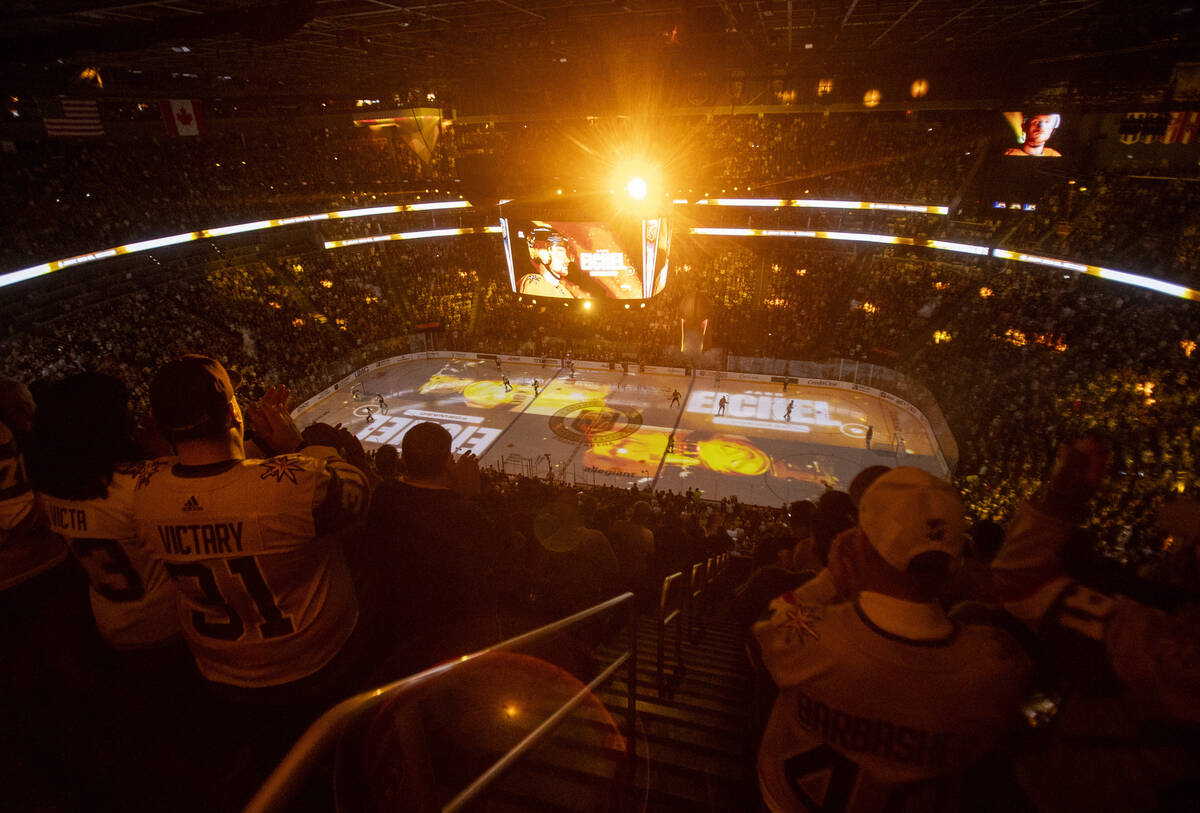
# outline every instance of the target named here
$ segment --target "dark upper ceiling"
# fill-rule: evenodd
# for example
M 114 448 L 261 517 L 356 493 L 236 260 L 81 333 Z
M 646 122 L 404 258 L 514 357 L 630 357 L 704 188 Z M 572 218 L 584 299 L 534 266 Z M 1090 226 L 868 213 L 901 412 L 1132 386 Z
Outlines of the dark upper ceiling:
M 42 92 L 80 66 L 96 66 L 106 80 L 105 93 L 190 93 L 197 96 L 275 93 L 378 95 L 408 89 L 435 90 L 466 108 L 500 107 L 533 93 L 541 105 L 571 95 L 581 99 L 651 83 L 661 86 L 705 80 L 725 82 L 742 72 L 749 79 L 811 77 L 822 71 L 847 75 L 929 74 L 977 82 L 979 95 L 999 79 L 1048 75 L 1085 64 L 1089 70 L 1120 72 L 1134 66 L 1196 58 L 1196 0 L 694 0 L 281 0 L 252 2 L 55 0 L 6 2 L 0 15 L 0 81 L 15 90 Z

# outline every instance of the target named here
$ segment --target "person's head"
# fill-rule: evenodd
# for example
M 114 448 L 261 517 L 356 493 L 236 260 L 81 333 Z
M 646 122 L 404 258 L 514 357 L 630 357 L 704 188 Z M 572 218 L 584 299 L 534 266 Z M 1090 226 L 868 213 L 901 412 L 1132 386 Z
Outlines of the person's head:
M 851 482 L 848 491 L 850 497 L 854 504 L 858 505 L 867 489 L 881 476 L 890 470 L 890 467 L 882 465 L 872 465 L 859 472 Z
M 551 227 L 542 225 L 532 229 L 527 238 L 527 244 L 531 255 L 542 274 L 555 283 L 563 277 L 567 276 L 570 262 L 566 237 Z
M 924 601 L 933 601 L 944 593 L 954 567 L 962 554 L 965 541 L 965 525 L 961 500 L 951 484 L 917 468 L 904 466 L 894 469 L 878 478 L 864 494 L 860 504 L 858 525 L 878 560 L 871 570 L 882 591 L 895 585 L 909 597 Z
M 401 455 L 406 477 L 411 480 L 424 481 L 432 481 L 441 478 L 447 471 L 453 460 L 451 452 L 452 437 L 448 431 L 438 424 L 430 422 L 422 422 L 412 427 L 404 436 L 401 447 Z
M 37 387 L 39 408 L 34 419 L 34 452 L 29 459 L 30 473 L 38 490 L 63 499 L 104 498 L 116 464 L 136 460 L 140 456 L 132 439 L 133 422 L 128 405 L 128 393 L 124 384 L 114 377 L 98 373 L 82 373 Z
M 1061 122 L 1060 116 L 1056 113 L 1038 113 L 1025 116 L 1022 122 L 1022 129 L 1024 136 L 1024 145 L 1031 147 L 1041 147 L 1047 142 Z
M 793 531 L 794 535 L 805 536 L 811 534 L 813 519 L 817 507 L 810 500 L 799 500 L 792 503 L 789 507 L 787 513 L 788 522 Z
M 222 440 L 233 435 L 240 442 L 244 429 L 242 414 L 235 397 L 233 385 L 224 367 L 213 358 L 201 355 L 188 354 L 169 362 L 159 369 L 150 385 L 151 409 L 158 428 L 174 447 L 186 442 Z
M 582 522 L 588 527 L 595 528 L 594 519 L 597 511 L 599 507 L 599 503 L 595 496 L 590 494 L 584 494 L 579 497 L 579 509 Z
M 827 562 L 830 548 L 837 535 L 855 525 L 857 516 L 855 506 L 849 495 L 843 492 L 828 489 L 819 499 L 813 516 L 812 529 L 815 550 L 822 563 Z
M 0 376 L 0 420 L 14 430 L 20 432 L 28 431 L 31 427 L 35 410 L 34 400 L 29 390 L 22 382 L 6 377 Z
M 639 525 L 646 525 L 650 518 L 652 512 L 649 503 L 639 500 L 633 504 L 630 510 L 629 516 L 632 522 Z
M 400 454 L 394 445 L 384 444 L 375 452 L 375 464 L 376 470 L 380 477 L 386 480 L 394 478 L 400 473 Z
M 534 533 L 540 544 L 549 551 L 565 552 L 575 549 L 581 540 L 576 531 L 580 524 L 577 496 L 571 492 L 564 491 L 558 494 L 538 512 L 534 519 Z
M 756 542 L 753 553 L 752 562 L 754 569 L 770 566 L 778 566 L 790 569 L 792 562 L 792 539 L 784 534 L 768 534 Z

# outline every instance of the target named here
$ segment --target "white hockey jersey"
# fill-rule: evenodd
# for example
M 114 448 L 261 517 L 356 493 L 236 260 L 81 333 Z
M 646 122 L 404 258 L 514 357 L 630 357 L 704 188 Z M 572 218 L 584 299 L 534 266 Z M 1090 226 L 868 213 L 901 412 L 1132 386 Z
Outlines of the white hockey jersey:
M 338 540 L 327 535 L 365 513 L 370 492 L 365 476 L 327 447 L 310 447 L 303 452 L 266 459 L 231 460 L 206 466 L 167 465 L 147 476 L 135 493 L 135 513 L 140 539 L 157 553 L 180 590 L 183 632 L 201 673 L 209 680 L 244 687 L 264 687 L 291 682 L 313 674 L 333 659 L 355 628 L 358 610 L 354 589 Z
M 772 811 L 884 811 L 907 799 L 908 809 L 938 809 L 939 786 L 926 781 L 953 775 L 989 751 L 1001 733 L 1016 724 L 1030 662 L 1006 634 L 994 628 L 950 625 L 942 615 L 938 620 L 949 630 L 939 638 L 905 638 L 880 628 L 862 608 L 861 600 L 827 605 L 832 596 L 822 591 L 830 584 L 827 570 L 806 585 L 771 602 L 768 617 L 753 626 L 764 661 L 780 689 L 759 750 L 759 777 L 764 799 Z M 879 604 L 896 600 L 872 594 Z M 924 607 L 904 602 L 908 610 Z
M 105 498 L 67 501 L 41 492 L 39 499 L 53 533 L 64 541 L 86 571 L 89 581 L 89 597 L 98 630 L 108 645 L 116 649 L 137 649 L 154 647 L 180 635 L 181 630 L 177 605 L 178 594 L 161 561 L 138 539 L 133 511 L 134 490 L 143 473 L 166 464 L 159 462 L 143 462 L 117 467 Z

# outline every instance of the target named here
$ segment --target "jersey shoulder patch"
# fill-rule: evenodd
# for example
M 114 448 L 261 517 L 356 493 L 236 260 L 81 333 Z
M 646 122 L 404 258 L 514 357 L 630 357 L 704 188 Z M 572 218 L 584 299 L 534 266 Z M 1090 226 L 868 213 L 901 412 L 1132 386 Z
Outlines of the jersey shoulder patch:
M 306 468 L 305 461 L 309 459 L 301 455 L 294 454 L 279 456 L 263 460 L 259 464 L 260 479 L 265 480 L 273 479 L 277 483 L 287 481 L 294 485 L 298 484 L 297 474 L 304 472 Z

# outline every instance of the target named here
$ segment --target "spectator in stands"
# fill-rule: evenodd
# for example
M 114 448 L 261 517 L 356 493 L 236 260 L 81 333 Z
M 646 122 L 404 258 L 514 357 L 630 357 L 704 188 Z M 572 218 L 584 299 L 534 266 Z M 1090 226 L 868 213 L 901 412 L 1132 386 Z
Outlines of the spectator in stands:
M 39 388 L 40 407 L 34 421 L 35 452 L 31 458 L 31 473 L 53 532 L 64 539 L 88 575 L 91 606 L 100 635 L 115 650 L 144 650 L 181 640 L 181 628 L 176 606 L 178 594 L 161 561 L 138 540 L 133 511 L 133 493 L 141 475 L 154 470 L 154 464 L 140 464 L 141 455 L 132 439 L 133 420 L 128 410 L 128 394 L 123 384 L 113 377 L 97 373 L 81 373 Z
M 12 379 L 0 377 L 0 470 L 5 476 L 0 482 L 0 588 L 9 598 L 7 591 L 51 569 L 65 561 L 68 553 L 62 544 L 52 539 L 47 532 L 42 518 L 36 509 L 34 492 L 26 471 L 25 456 L 35 412 L 34 400 L 26 386 Z
M 620 592 L 619 564 L 611 545 L 600 531 L 587 528 L 582 522 L 577 504 L 578 498 L 572 491 L 563 491 L 535 518 L 535 531 L 542 553 L 541 572 L 547 588 L 547 598 L 558 608 L 554 615 L 558 617 L 585 609 Z
M 0 671 L 0 762 L 0 783 L 13 801 L 54 807 L 63 802 L 62 778 L 57 769 L 64 763 L 85 765 L 79 772 L 80 785 L 96 775 L 84 764 L 93 755 L 80 745 L 90 708 L 83 697 L 95 673 L 90 658 L 94 653 L 84 579 L 61 541 L 51 535 L 43 514 L 36 509 L 35 494 L 25 463 L 33 448 L 31 433 L 36 408 L 28 388 L 13 379 L 0 377 L 0 649 L 5 665 Z
M 818 553 L 813 536 L 813 518 L 816 512 L 816 507 L 810 500 L 797 500 L 788 507 L 788 521 L 792 543 L 791 569 L 798 571 L 818 572 L 825 567 L 825 561 Z
M 735 591 L 732 610 L 742 629 L 747 632 L 774 598 L 799 587 L 825 566 L 816 556 L 812 542 L 811 523 L 815 508 L 810 501 L 797 501 L 789 508 L 789 527 L 787 532 L 768 533 L 761 536 L 755 545 L 750 578 Z
M 759 777 L 764 799 L 772 811 L 792 811 L 853 804 L 853 809 L 876 809 L 904 801 L 916 809 L 936 809 L 953 777 L 987 753 L 1013 722 L 1030 666 L 1007 635 L 991 627 L 961 626 L 947 618 L 938 602 L 964 544 L 963 506 L 951 486 L 919 469 L 902 466 L 880 477 L 863 495 L 857 527 L 840 536 L 830 554 L 829 567 L 807 584 L 772 601 L 768 616 L 754 626 L 764 662 L 781 690 L 759 751 Z
M 1106 480 L 1111 462 L 1111 445 L 1096 434 L 1062 444 L 1046 485 L 1015 517 L 993 565 L 995 595 L 1005 608 L 1036 632 L 1060 680 L 1063 696 L 1047 733 L 1018 756 L 1017 775 L 1030 798 L 1041 810 L 1070 807 L 1137 811 L 1190 809 L 1200 790 L 1200 762 L 1194 748 L 1194 730 L 1200 722 L 1200 627 L 1193 606 L 1170 615 L 1124 597 L 1105 595 L 1072 579 L 1062 559 L 1062 549 Z
M 496 530 L 479 501 L 481 486 L 478 460 L 468 452 L 455 460 L 451 452 L 451 434 L 438 424 L 423 421 L 406 431 L 401 443 L 402 479 L 380 485 L 368 521 L 368 537 L 364 554 L 378 583 L 379 642 L 387 662 L 376 670 L 379 677 L 397 677 L 500 640 L 495 572 L 499 563 Z
M 651 513 L 650 504 L 640 499 L 629 510 L 625 518 L 615 521 L 612 528 L 611 544 L 620 565 L 620 578 L 626 589 L 631 589 L 641 594 L 650 586 L 646 584 L 649 563 L 654 551 L 654 534 L 647 526 Z
M 826 490 L 819 499 L 812 519 L 813 555 L 806 558 L 806 564 L 817 561 L 821 562 L 822 567 L 827 566 L 830 550 L 835 538 L 841 533 L 855 525 L 857 517 L 857 509 L 854 502 L 847 493 L 834 490 Z
M 206 356 L 186 355 L 166 364 L 156 374 L 149 390 L 154 420 L 177 451 L 178 462 L 158 461 L 142 473 L 135 491 L 135 515 L 141 542 L 158 553 L 181 595 L 179 605 L 184 635 L 201 674 L 220 695 L 248 707 L 271 703 L 285 710 L 280 737 L 290 736 L 318 709 L 352 690 L 353 648 L 348 646 L 359 616 L 356 597 L 337 534 L 362 517 L 369 499 L 367 477 L 326 446 L 307 446 L 286 408 L 287 388 L 271 388 L 249 413 L 259 435 L 272 449 L 287 452 L 265 460 L 244 457 L 244 418 L 222 364 Z
M 376 450 L 374 457 L 375 470 L 382 481 L 389 481 L 397 479 L 401 473 L 399 452 L 394 445 L 384 444 Z

